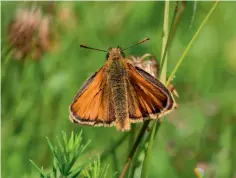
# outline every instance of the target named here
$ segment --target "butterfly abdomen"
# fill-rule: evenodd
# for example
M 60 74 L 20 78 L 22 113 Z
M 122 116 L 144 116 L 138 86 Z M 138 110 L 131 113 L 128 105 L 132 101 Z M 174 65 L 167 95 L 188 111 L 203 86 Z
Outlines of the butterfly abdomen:
M 108 79 L 109 86 L 111 87 L 112 99 L 116 120 L 116 126 L 118 130 L 129 130 L 130 128 L 129 118 L 128 111 L 127 92 L 126 81 L 126 71 L 121 61 L 117 60 L 111 63 L 109 70 L 110 73 Z

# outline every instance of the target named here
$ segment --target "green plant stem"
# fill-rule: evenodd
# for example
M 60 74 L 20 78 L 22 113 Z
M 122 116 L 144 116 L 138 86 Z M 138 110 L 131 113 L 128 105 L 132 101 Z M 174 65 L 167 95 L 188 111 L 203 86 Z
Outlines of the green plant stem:
M 232 117 L 231 120 L 232 125 L 231 136 L 231 141 L 230 156 L 231 157 L 230 162 L 230 173 L 229 177 L 231 177 L 235 176 L 236 172 L 235 170 L 236 160 L 236 154 L 235 150 L 236 146 L 235 138 L 236 132 L 236 117 L 234 116 L 230 116 Z
M 162 51 L 161 64 L 163 64 L 163 67 L 161 69 L 160 79 L 165 85 L 166 78 L 167 62 L 167 45 L 168 39 L 170 35 L 169 33 L 168 35 L 169 17 L 169 1 L 165 1 L 164 19 L 163 30 L 162 47 Z
M 114 150 L 118 148 L 121 143 L 127 138 L 128 134 L 125 134 L 117 140 L 113 145 L 112 143 L 112 146 L 105 151 L 104 150 L 104 154 L 101 155 L 101 161 L 105 160 L 110 153 L 114 152 Z
M 129 167 L 132 159 L 142 139 L 144 135 L 149 123 L 150 123 L 150 120 L 148 120 L 144 122 L 141 129 L 140 130 L 138 135 L 132 148 L 128 156 L 125 166 L 124 166 L 122 171 L 119 177 L 120 178 L 124 178 Z
M 133 144 L 133 142 L 135 139 L 138 133 L 137 125 L 134 125 L 132 128 L 132 130 L 130 134 L 129 135 L 129 139 L 128 148 L 131 148 Z M 134 177 L 135 167 L 137 162 L 132 162 L 134 163 L 131 163 L 129 170 L 127 174 L 128 174 L 128 177 Z M 138 155 L 136 155 L 132 158 L 136 160 L 137 160 L 136 157 Z M 138 152 L 140 148 L 140 146 L 137 151 Z
M 194 0 L 193 5 L 193 13 L 190 24 L 189 28 L 189 32 L 191 28 L 192 28 L 194 20 L 196 15 L 197 3 L 199 1 L 195 0 Z
M 182 55 L 178 61 L 178 62 L 172 72 L 169 78 L 168 79 L 167 83 L 166 85 L 168 86 L 170 82 L 173 78 L 178 69 L 183 61 L 188 52 L 194 41 L 195 41 L 203 27 L 206 23 L 209 18 L 212 14 L 217 6 L 219 2 L 220 1 L 215 1 L 215 2 L 211 9 L 208 13 L 204 20 L 203 21 L 191 40 L 188 44 L 185 50 Z
M 187 2 L 185 1 L 181 1 L 180 10 L 177 9 L 179 9 L 177 5 L 176 9 L 177 8 L 176 10 L 178 14 L 176 15 L 174 20 L 173 29 L 171 33 L 170 40 L 169 39 L 170 43 L 169 41 L 170 45 L 171 43 L 177 30 L 177 28 L 180 22 L 180 20 L 182 16 L 186 6 Z
M 174 13 L 173 15 L 170 29 L 167 41 L 164 51 L 164 53 L 161 58 L 160 69 L 161 74 L 162 72 L 163 66 L 165 62 L 168 49 L 169 49 L 171 43 L 174 38 L 178 26 L 183 13 L 186 5 L 186 2 L 181 1 L 181 8 L 179 13 L 177 17 L 179 2 L 180 1 L 177 1 L 175 7 Z
M 168 24 L 169 24 L 169 7 L 170 5 L 168 0 L 166 0 L 165 3 L 164 17 L 163 32 L 164 33 L 162 41 L 162 58 L 163 66 L 161 70 L 161 73 L 160 78 L 161 82 L 165 84 L 166 80 L 167 66 L 167 44 L 169 37 L 170 37 Z M 149 168 L 152 156 L 152 149 L 155 137 L 155 136 L 157 133 L 158 128 L 159 128 L 161 124 L 162 123 L 158 120 L 154 122 L 151 133 L 148 143 L 148 148 L 147 148 L 143 164 L 141 175 L 142 178 L 148 178 Z M 173 18 L 172 21 L 173 23 Z
M 156 134 L 160 127 L 161 123 L 162 122 L 158 122 L 158 121 L 154 123 L 153 126 L 149 141 L 149 142 L 147 150 L 144 161 L 141 175 L 141 178 L 148 178 L 149 168 L 152 155 L 152 150 L 155 137 Z
M 118 159 L 116 154 L 116 150 L 112 150 L 114 151 L 111 153 L 113 164 L 114 171 L 115 170 L 119 170 L 119 164 L 118 166 L 119 160 L 120 159 Z

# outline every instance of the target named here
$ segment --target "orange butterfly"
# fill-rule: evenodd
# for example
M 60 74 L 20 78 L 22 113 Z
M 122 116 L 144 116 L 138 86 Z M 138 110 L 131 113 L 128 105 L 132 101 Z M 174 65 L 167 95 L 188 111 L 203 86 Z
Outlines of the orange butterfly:
M 175 102 L 171 93 L 161 82 L 140 68 L 132 65 L 124 56 L 123 51 L 127 49 L 123 49 L 118 46 L 117 48 L 111 48 L 107 51 L 88 47 L 83 45 L 80 47 L 91 49 L 108 52 L 107 55 L 107 60 L 103 67 L 99 70 L 83 84 L 82 88 L 79 91 L 70 107 L 70 118 L 72 122 L 84 125 L 99 126 L 109 126 L 116 125 L 117 130 L 126 131 L 130 130 L 130 123 L 142 122 L 145 119 L 157 119 L 171 111 L 175 108 Z M 147 38 L 130 47 L 133 47 L 150 39 Z

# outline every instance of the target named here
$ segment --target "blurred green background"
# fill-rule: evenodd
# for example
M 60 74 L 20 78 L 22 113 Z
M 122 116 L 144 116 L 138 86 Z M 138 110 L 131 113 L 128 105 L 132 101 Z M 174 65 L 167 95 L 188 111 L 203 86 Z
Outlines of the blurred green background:
M 102 66 L 105 61 L 105 53 L 78 48 L 80 44 L 86 44 L 92 47 L 105 49 L 119 45 L 125 47 L 134 44 L 145 37 L 149 37 L 151 41 L 126 51 L 126 55 L 141 56 L 146 53 L 152 53 L 159 61 L 161 54 L 161 48 L 164 7 L 164 2 L 47 2 L 1 2 L 1 92 L 2 96 L 1 113 L 1 132 L 2 144 L 1 155 L 2 177 L 38 177 L 38 173 L 29 161 L 30 158 L 45 169 L 52 166 L 52 157 L 45 138 L 47 135 L 52 142 L 61 134 L 61 129 L 69 134 L 73 129 L 77 134 L 82 128 L 85 141 L 90 140 L 92 141 L 84 156 L 79 160 L 84 161 L 91 156 L 104 153 L 115 144 L 117 140 L 128 133 L 128 137 L 114 151 L 101 161 L 103 165 L 110 164 L 109 177 L 122 170 L 133 141 L 134 129 L 140 128 L 141 123 L 133 125 L 130 133 L 117 132 L 115 127 L 107 128 L 96 128 L 72 124 L 68 118 L 68 108 L 72 101 L 74 96 L 84 81 Z M 218 7 L 207 22 L 175 76 L 173 83 L 179 94 L 179 98 L 175 98 L 180 107 L 165 118 L 154 142 L 152 162 L 150 168 L 149 178 L 164 177 L 194 177 L 194 167 L 203 167 L 208 177 L 232 178 L 236 176 L 236 72 L 236 2 L 220 2 Z M 19 57 L 19 52 L 10 50 L 9 33 L 16 36 L 17 30 L 9 32 L 10 24 L 16 17 L 17 8 L 33 8 L 31 6 L 41 8 L 41 19 L 45 19 L 51 23 L 43 29 L 50 35 L 35 40 L 46 40 L 49 45 L 42 45 L 23 59 Z M 168 74 L 170 74 L 182 53 L 195 32 L 212 6 L 214 2 L 198 2 L 194 12 L 194 2 L 188 2 L 170 50 L 168 58 Z M 171 1 L 170 6 L 171 18 L 176 3 Z M 135 171 L 135 177 L 139 177 L 141 169 L 140 164 Z M 143 161 L 143 152 L 135 160 Z

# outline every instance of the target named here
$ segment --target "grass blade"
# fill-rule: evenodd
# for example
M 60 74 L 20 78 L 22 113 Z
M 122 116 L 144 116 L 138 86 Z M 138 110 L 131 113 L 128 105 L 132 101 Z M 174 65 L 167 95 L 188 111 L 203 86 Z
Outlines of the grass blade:
M 202 22 L 200 26 L 187 46 L 185 50 L 180 58 L 178 62 L 174 68 L 166 84 L 168 86 L 169 84 L 172 80 L 175 74 L 183 61 L 183 60 L 187 54 L 194 41 L 195 41 L 203 27 L 206 23 L 209 18 L 212 14 L 216 8 L 219 2 L 220 1 L 215 1 L 214 5 L 212 7 L 205 18 Z
M 163 81 L 161 82 L 165 84 L 166 79 L 167 63 L 167 44 L 169 36 L 168 37 L 169 29 L 168 31 L 169 26 L 168 28 L 169 20 L 169 1 L 165 1 L 164 19 L 163 30 L 164 34 L 162 40 L 162 47 L 161 66 L 163 63 L 163 68 L 162 66 L 161 71 L 160 80 Z
M 190 30 L 192 28 L 194 20 L 195 20 L 196 13 L 197 5 L 197 0 L 195 0 L 193 3 L 193 12 L 190 24 L 189 29 Z
M 173 40 L 177 30 L 178 26 L 179 23 L 185 8 L 187 2 L 182 1 L 180 4 L 182 5 L 179 5 L 179 3 L 177 0 L 176 3 L 174 13 L 173 15 L 171 24 L 168 36 L 167 41 L 165 46 L 162 46 L 162 53 L 160 65 L 160 73 L 163 74 L 163 66 L 165 63 L 167 52 L 170 47 L 171 43 Z M 165 35 L 168 31 L 168 28 L 166 32 L 165 33 L 165 28 L 163 25 L 163 30 Z M 180 10 L 179 11 L 179 6 L 180 6 Z M 164 80 L 166 80 L 165 78 Z
M 41 168 L 40 168 L 35 164 L 37 163 L 35 163 L 31 160 L 29 160 L 36 169 L 40 172 L 40 176 L 42 177 L 46 177 L 46 175 Z
M 167 49 L 168 41 L 170 38 L 168 34 L 167 36 L 169 29 L 168 31 L 169 15 L 169 1 L 165 1 L 164 20 L 163 29 L 164 35 L 162 41 L 162 60 L 161 62 L 163 65 L 161 69 L 161 74 L 160 78 L 161 82 L 165 84 L 166 80 L 167 66 Z M 160 126 L 160 121 L 158 120 L 155 122 L 154 122 L 149 140 L 148 147 L 145 156 L 142 169 L 141 176 L 143 178 L 148 178 L 149 166 L 150 166 L 152 151 L 153 144 L 155 137 L 157 128 Z M 172 20 L 172 26 L 173 24 L 176 13 L 176 10 L 174 13 L 174 17 Z

